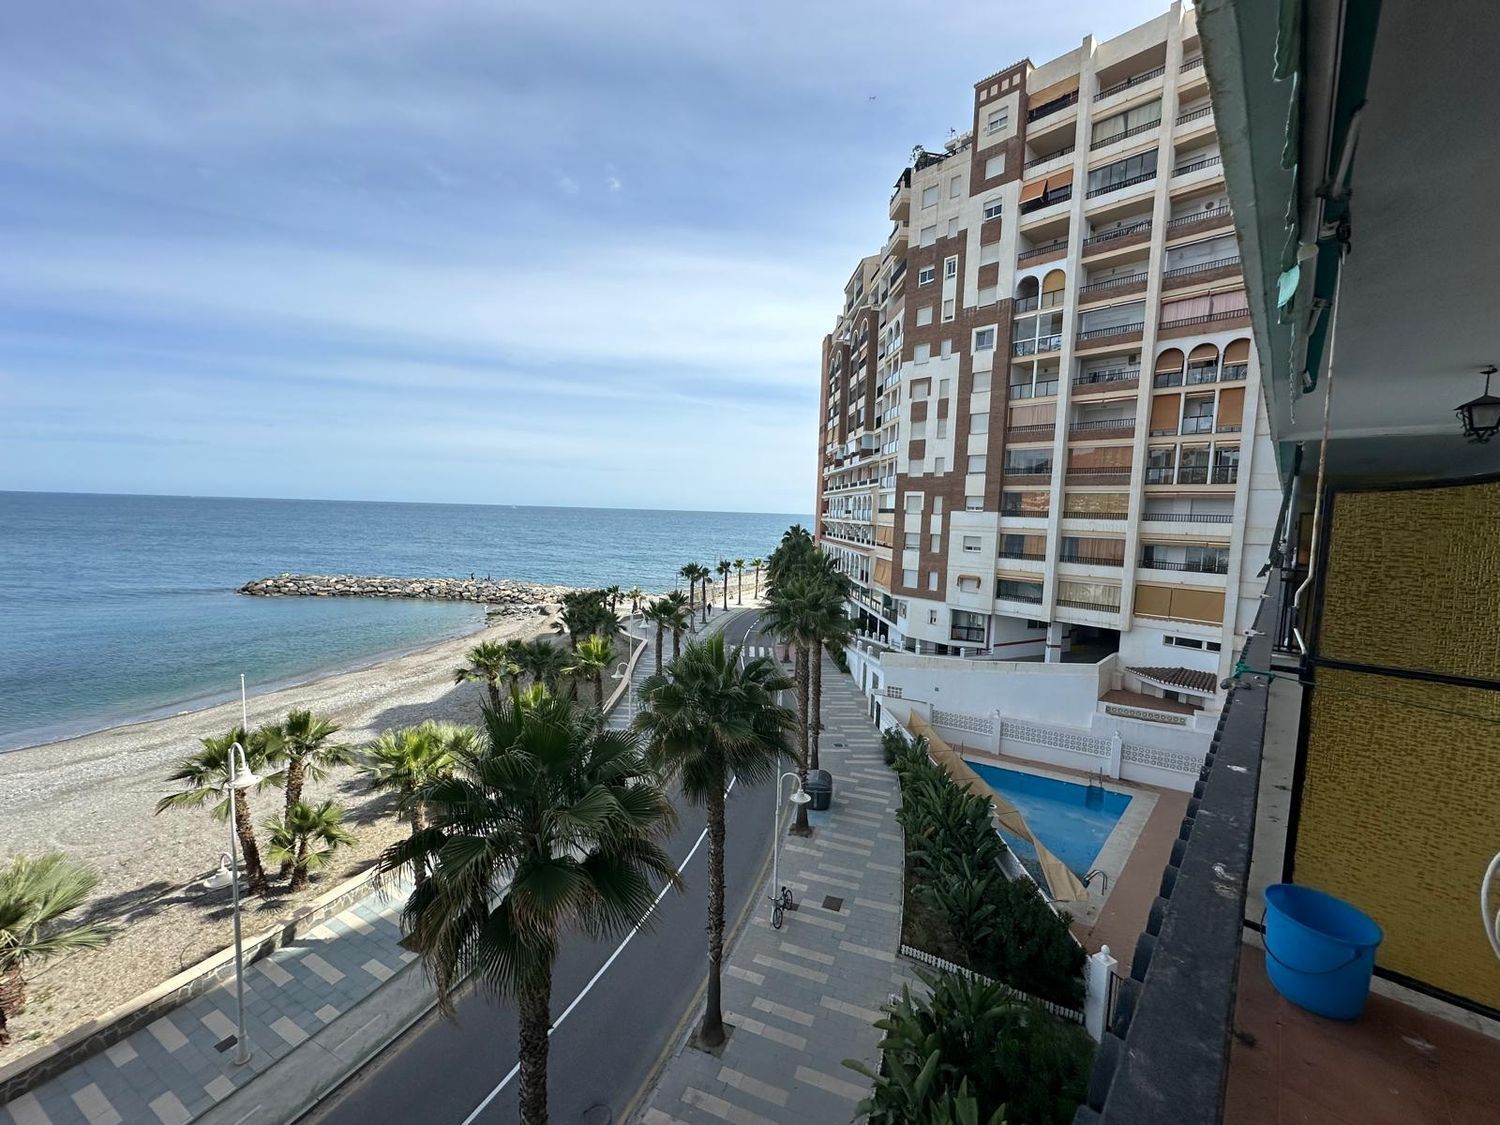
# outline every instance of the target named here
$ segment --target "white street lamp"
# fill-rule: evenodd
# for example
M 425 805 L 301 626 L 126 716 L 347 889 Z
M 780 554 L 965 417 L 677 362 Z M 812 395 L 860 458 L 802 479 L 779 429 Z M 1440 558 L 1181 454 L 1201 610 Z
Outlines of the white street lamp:
M 626 717 L 627 725 L 633 721 L 634 715 L 633 681 L 629 676 L 627 662 L 621 661 L 614 672 L 616 676 L 625 680 L 626 684 Z
M 244 971 L 241 924 L 239 868 L 237 853 L 238 844 L 234 804 L 236 793 L 258 785 L 262 780 L 248 765 L 244 748 L 238 741 L 229 748 L 226 794 L 229 805 L 229 864 L 233 901 L 233 923 L 236 977 L 237 1031 L 236 1047 L 232 1062 L 242 1066 L 251 1059 L 246 1032 L 244 994 Z M 244 677 L 242 673 L 241 677 L 242 699 L 242 727 L 248 733 Z
M 787 771 L 778 778 L 776 789 L 777 799 L 773 806 L 773 872 L 771 900 L 772 904 L 772 925 L 779 930 L 784 911 L 795 904 L 789 889 L 779 884 L 779 855 L 781 848 L 781 795 L 787 778 L 794 780 L 795 788 L 786 799 L 793 807 L 808 804 L 812 799 L 802 786 L 799 772 Z

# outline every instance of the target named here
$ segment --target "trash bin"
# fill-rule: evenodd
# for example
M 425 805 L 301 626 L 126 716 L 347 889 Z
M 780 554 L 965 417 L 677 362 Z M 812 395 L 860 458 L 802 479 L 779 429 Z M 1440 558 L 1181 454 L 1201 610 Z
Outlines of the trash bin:
M 813 811 L 826 811 L 830 808 L 833 786 L 831 774 L 827 770 L 816 769 L 808 771 L 804 788 L 811 799 L 809 809 Z

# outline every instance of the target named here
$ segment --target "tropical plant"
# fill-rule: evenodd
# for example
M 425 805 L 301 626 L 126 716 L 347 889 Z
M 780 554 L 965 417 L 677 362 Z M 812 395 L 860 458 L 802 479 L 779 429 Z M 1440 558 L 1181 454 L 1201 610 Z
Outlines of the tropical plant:
M 715 566 L 721 580 L 723 600 L 723 608 L 727 613 L 728 603 L 728 578 L 733 570 L 733 565 L 728 559 L 721 559 Z
M 746 563 L 743 558 L 736 558 L 733 564 L 737 573 L 737 596 L 736 605 L 743 605 L 743 573 Z
M 614 656 L 614 650 L 611 641 L 601 636 L 591 636 L 580 643 L 575 654 L 573 669 L 575 676 L 591 678 L 594 687 L 596 708 L 602 711 L 604 700 L 604 674 L 609 668 Z
M 555 695 L 558 685 L 570 663 L 568 651 L 560 648 L 544 637 L 537 637 L 523 645 L 517 663 L 532 679 L 533 683 L 544 685 Z
M 283 722 L 261 728 L 268 762 L 283 768 L 286 811 L 301 802 L 304 781 L 325 781 L 334 767 L 348 765 L 355 761 L 349 745 L 329 742 L 341 728 L 330 720 L 313 714 L 310 710 L 291 710 Z M 289 873 L 289 865 L 283 861 L 279 875 L 284 877 Z
M 556 629 L 567 634 L 570 648 L 575 650 L 583 637 L 597 633 L 608 633 L 611 637 L 618 629 L 618 620 L 609 604 L 610 596 L 608 590 L 577 590 L 564 593 Z
M 749 565 L 754 568 L 754 598 L 758 599 L 760 595 L 760 579 L 761 571 L 765 564 L 765 560 L 760 557 L 751 558 Z
M 201 738 L 201 751 L 180 761 L 168 780 L 181 784 L 183 791 L 163 797 L 154 808 L 157 814 L 170 809 L 196 809 L 212 802 L 211 814 L 222 821 L 231 815 L 231 800 L 223 795 L 229 791 L 231 746 L 238 744 L 243 748 L 247 766 L 261 777 L 256 791 L 283 782 L 283 775 L 268 772 L 267 735 L 264 730 L 249 734 L 239 725 L 219 737 Z M 267 875 L 262 864 L 246 789 L 234 789 L 232 793 L 232 815 L 244 862 L 248 886 L 251 893 L 262 894 L 268 889 Z
M 63 925 L 63 917 L 79 907 L 98 886 L 98 874 L 57 852 L 34 859 L 19 855 L 0 874 L 0 1048 L 10 1044 L 9 1019 L 23 1012 L 26 1002 L 25 970 L 29 963 L 39 963 L 63 953 L 102 947 L 109 939 L 112 931 L 98 924 Z
M 363 765 L 367 787 L 372 790 L 393 793 L 397 799 L 397 811 L 408 815 L 414 833 L 423 829 L 426 823 L 420 793 L 425 786 L 452 773 L 455 752 L 468 748 L 477 735 L 473 729 L 428 721 L 417 726 L 382 732 L 365 752 Z
M 484 641 L 473 647 L 466 654 L 467 665 L 454 669 L 453 678 L 455 683 L 478 681 L 483 682 L 487 690 L 491 706 L 498 705 L 500 697 L 500 682 L 502 678 L 512 679 L 519 674 L 520 663 L 515 659 L 516 651 L 510 643 L 494 641 Z
M 682 634 L 691 627 L 691 608 L 686 602 L 680 591 L 674 591 L 666 595 L 666 600 L 672 604 L 673 610 L 667 624 L 672 633 L 673 647 L 673 660 L 680 656 Z
M 805 577 L 793 576 L 778 584 L 773 590 L 761 619 L 764 628 L 794 649 L 795 658 L 794 671 L 797 707 L 796 754 L 801 781 L 805 784 L 809 763 L 808 754 L 809 690 L 809 646 L 813 637 L 814 621 L 811 607 L 815 592 L 813 584 Z M 803 834 L 810 832 L 806 804 L 798 806 L 793 830 Z
M 810 646 L 809 760 L 812 768 L 820 768 L 820 747 L 823 659 L 824 648 L 840 655 L 853 633 L 846 609 L 846 601 L 850 589 L 848 579 L 838 570 L 829 556 L 818 553 L 813 556 L 811 597 L 807 605 Z
M 856 1060 L 844 1063 L 873 1081 L 874 1091 L 855 1111 L 874 1125 L 943 1125 L 1012 1120 L 1033 1125 L 1067 1125 L 1085 1096 L 1094 1047 L 1083 1029 L 1061 1021 L 999 983 L 959 973 L 934 974 L 916 970 L 928 993 L 916 997 L 905 984 L 900 998 L 883 1005 L 884 1016 L 875 1024 L 886 1033 L 881 1042 L 885 1074 L 876 1074 Z
M 675 612 L 675 606 L 667 598 L 657 598 L 648 603 L 642 616 L 646 622 L 655 626 L 655 673 L 660 674 L 663 666 L 664 637 Z
M 622 593 L 621 587 L 618 584 L 607 587 L 603 592 L 606 596 L 609 610 L 612 615 L 616 614 L 619 600 Z
M 323 869 L 339 847 L 353 844 L 356 838 L 343 824 L 344 810 L 330 799 L 316 806 L 303 802 L 298 802 L 286 809 L 283 816 L 268 819 L 264 824 L 270 834 L 269 857 L 290 869 L 291 875 L 288 890 L 294 893 L 306 888 L 310 871 Z
M 791 572 L 795 570 L 817 549 L 810 535 L 800 524 L 793 524 L 783 535 L 778 547 L 772 552 L 766 568 L 768 588 L 773 595 L 777 584 Z
M 403 909 L 404 945 L 422 956 L 448 1014 L 455 985 L 471 971 L 483 986 L 516 1000 L 519 1020 L 519 1118 L 528 1125 L 547 1122 L 547 1065 L 553 968 L 564 933 L 577 929 L 595 939 L 633 927 L 645 918 L 661 882 L 679 882 L 661 840 L 675 820 L 670 800 L 643 757 L 634 732 L 607 729 L 554 698 L 527 709 L 511 700 L 486 711 L 484 740 L 457 755 L 454 774 L 420 791 L 431 812 L 432 825 L 385 851 L 380 865 L 387 872 L 427 865 L 431 874 L 414 888 Z
M 691 615 L 696 610 L 695 590 L 698 577 L 698 572 L 701 568 L 695 561 L 682 565 L 678 572 L 679 576 L 688 582 L 688 610 Z
M 630 588 L 624 596 L 630 600 L 632 616 L 639 613 L 642 602 L 646 599 L 646 595 L 638 585 Z
M 665 777 L 677 779 L 688 802 L 705 807 L 709 845 L 708 902 L 709 970 L 706 1004 L 699 1034 L 702 1042 L 713 1047 L 725 1041 L 720 993 L 720 978 L 724 933 L 724 896 L 725 796 L 732 777 L 750 785 L 778 778 L 781 756 L 788 751 L 787 735 L 795 720 L 792 712 L 776 703 L 776 694 L 791 685 L 769 657 L 758 657 L 742 664 L 742 647 L 728 649 L 721 632 L 691 645 L 662 673 L 648 678 L 641 691 L 646 704 L 634 722 L 645 736 L 651 762 Z

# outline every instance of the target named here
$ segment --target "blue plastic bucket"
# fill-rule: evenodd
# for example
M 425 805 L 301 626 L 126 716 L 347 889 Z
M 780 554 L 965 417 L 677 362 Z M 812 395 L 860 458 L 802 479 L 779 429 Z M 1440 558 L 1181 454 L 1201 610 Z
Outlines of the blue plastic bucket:
M 1268 979 L 1282 996 L 1304 1009 L 1329 1018 L 1349 1020 L 1361 1015 L 1368 995 L 1376 949 L 1384 938 L 1381 927 L 1363 911 L 1329 894 L 1307 887 L 1282 883 L 1266 887 L 1264 938 Z

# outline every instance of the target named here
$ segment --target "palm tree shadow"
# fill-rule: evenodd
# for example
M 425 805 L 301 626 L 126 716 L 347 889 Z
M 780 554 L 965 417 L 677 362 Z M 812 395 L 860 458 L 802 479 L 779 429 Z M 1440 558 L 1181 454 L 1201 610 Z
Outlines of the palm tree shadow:
M 398 816 L 397 797 L 394 793 L 372 795 L 364 778 L 352 777 L 339 783 L 338 788 L 342 803 L 346 810 L 344 819 L 351 825 L 365 826 Z
M 477 725 L 481 720 L 481 710 L 486 695 L 482 685 L 467 683 L 451 685 L 438 699 L 428 702 L 396 705 L 381 712 L 372 720 L 371 726 L 376 730 L 392 730 L 415 726 L 429 720 L 434 720 Z
M 81 923 L 104 923 L 123 920 L 138 920 L 155 916 L 171 906 L 192 901 L 195 896 L 191 890 L 164 880 L 157 880 L 125 891 L 91 898 L 77 917 Z

